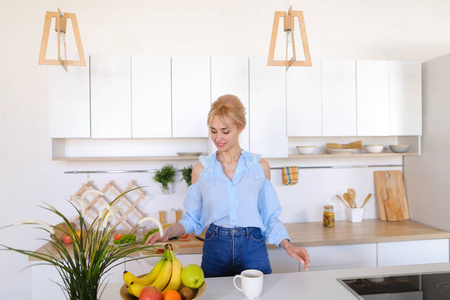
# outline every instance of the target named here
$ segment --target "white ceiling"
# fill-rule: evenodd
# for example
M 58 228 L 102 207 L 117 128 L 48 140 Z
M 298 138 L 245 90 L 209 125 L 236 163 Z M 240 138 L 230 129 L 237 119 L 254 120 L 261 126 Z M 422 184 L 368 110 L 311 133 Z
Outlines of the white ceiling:
M 446 0 L 324 0 L 316 1 L 312 0 L 306 1 L 293 1 L 296 9 L 303 9 L 307 25 L 308 34 L 311 38 L 311 47 L 316 49 L 322 56 L 334 56 L 363 58 L 396 59 L 418 60 L 423 61 L 450 53 L 450 1 Z
M 115 53 L 190 54 L 223 55 L 252 55 L 267 56 L 273 20 L 274 11 L 287 9 L 289 5 L 304 12 L 312 58 L 400 59 L 425 61 L 450 53 L 450 0 L 245 0 L 135 0 L 131 1 L 115 0 L 23 0 L 19 1 L 1 1 L 0 35 L 14 53 L 21 51 L 20 57 L 26 58 L 38 51 L 45 11 L 62 7 L 64 11 L 77 13 L 85 53 Z

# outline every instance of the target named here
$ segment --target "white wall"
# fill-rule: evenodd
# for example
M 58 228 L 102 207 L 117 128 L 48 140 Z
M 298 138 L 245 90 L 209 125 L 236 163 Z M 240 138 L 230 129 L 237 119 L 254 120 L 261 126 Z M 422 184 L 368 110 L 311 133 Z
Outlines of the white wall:
M 423 63 L 423 118 L 424 124 L 423 128 L 422 155 L 418 157 L 408 157 L 405 161 L 405 181 L 411 213 L 417 221 L 449 231 L 450 227 L 449 217 L 450 211 L 448 200 L 450 193 L 450 176 L 448 170 L 450 163 L 450 157 L 447 152 L 450 147 L 450 133 L 448 124 L 450 107 L 449 95 L 450 91 L 450 56 L 446 55 Z
M 2 206 L 0 213 L 0 226 L 29 218 L 42 219 L 54 224 L 59 221 L 38 207 L 43 201 L 51 203 L 70 215 L 70 208 L 64 200 L 88 180 L 87 175 L 63 175 L 68 170 L 139 169 L 158 168 L 164 162 L 51 162 L 51 143 L 48 137 L 47 70 L 50 66 L 41 66 L 37 64 L 45 11 L 62 7 L 63 11 L 76 12 L 85 53 L 121 53 L 237 55 L 267 55 L 274 10 L 286 10 L 288 1 L 233 0 L 227 1 L 198 0 L 192 1 L 175 0 L 171 1 L 141 0 L 132 1 L 104 0 L 88 1 L 22 0 L 14 1 L 0 0 L 0 88 L 0 199 Z M 450 32 L 449 1 L 414 1 L 398 0 L 366 1 L 356 0 L 334 1 L 290 1 L 297 10 L 304 10 L 312 57 L 425 60 L 444 54 L 450 49 L 450 40 L 442 40 L 442 32 Z M 282 218 L 286 221 L 308 221 L 320 219 L 321 205 L 331 200 L 331 195 L 351 186 L 365 194 L 373 189 L 368 182 L 372 170 L 344 171 L 337 173 L 333 170 L 313 171 L 302 173 L 301 184 L 293 188 L 279 186 L 277 171 L 272 174 L 283 205 L 288 208 Z M 30 269 L 16 273 L 28 265 L 26 257 L 1 251 L 0 299 L 31 299 Z M 123 188 L 130 179 L 136 179 L 139 184 L 149 185 L 148 213 L 153 214 L 160 209 L 181 206 L 184 183 L 179 184 L 176 195 L 159 198 L 158 188 L 149 175 L 131 175 L 92 175 L 88 178 L 100 186 L 113 179 Z M 33 250 L 42 244 L 37 231 L 27 226 L 26 230 L 9 228 L 0 230 L 0 243 Z M 370 217 L 377 217 L 373 201 L 369 211 Z M 300 192 L 300 200 L 291 196 L 291 191 Z

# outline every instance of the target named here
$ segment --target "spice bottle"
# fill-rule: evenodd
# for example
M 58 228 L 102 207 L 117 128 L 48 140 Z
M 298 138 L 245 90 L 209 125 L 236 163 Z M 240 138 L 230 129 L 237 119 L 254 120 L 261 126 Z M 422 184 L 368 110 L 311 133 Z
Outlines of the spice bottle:
M 334 210 L 333 206 L 329 205 L 325 205 L 324 207 L 323 220 L 323 226 L 326 227 L 334 227 L 335 223 L 335 219 Z

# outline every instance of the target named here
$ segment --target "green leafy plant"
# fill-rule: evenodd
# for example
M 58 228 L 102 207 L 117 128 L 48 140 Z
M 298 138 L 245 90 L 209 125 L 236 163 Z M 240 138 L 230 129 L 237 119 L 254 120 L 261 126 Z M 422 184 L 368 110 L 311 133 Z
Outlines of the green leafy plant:
M 132 233 L 128 234 L 123 234 L 119 240 L 114 239 L 113 243 L 117 245 L 119 244 L 132 243 L 136 241 L 136 235 Z
M 113 233 L 118 224 L 113 226 L 110 224 L 121 209 L 113 205 L 117 199 L 136 188 L 122 193 L 113 200 L 110 205 L 103 209 L 90 225 L 84 221 L 84 197 L 88 192 L 102 193 L 95 190 L 89 191 L 79 198 L 80 210 L 71 202 L 69 203 L 78 211 L 79 219 L 76 225 L 80 228 L 78 233 L 74 223 L 70 222 L 67 217 L 54 207 L 46 203 L 41 207 L 59 216 L 67 226 L 63 229 L 38 220 L 27 220 L 11 225 L 6 226 L 2 228 L 24 224 L 32 224 L 39 225 L 42 230 L 50 233 L 51 239 L 47 240 L 53 249 L 52 251 L 39 252 L 27 250 L 17 249 L 0 244 L 0 250 L 9 250 L 36 258 L 45 264 L 54 266 L 61 277 L 63 283 L 57 283 L 62 289 L 67 299 L 74 300 L 96 300 L 101 296 L 100 286 L 104 281 L 104 275 L 113 268 L 127 261 L 141 259 L 146 257 L 131 256 L 133 253 L 148 249 L 155 246 L 142 245 L 140 241 L 117 245 L 113 244 Z M 67 247 L 56 232 L 69 235 L 73 242 L 72 247 Z M 149 220 L 155 222 L 162 231 L 162 225 L 152 217 L 145 217 L 131 230 L 130 234 L 136 231 L 137 226 Z
M 175 180 L 176 169 L 171 165 L 169 163 L 168 165 L 164 165 L 161 169 L 157 170 L 153 178 L 154 180 L 155 181 L 161 183 L 162 186 L 164 190 L 168 190 L 169 188 L 169 183 L 173 183 Z
M 188 186 L 190 186 L 192 183 L 191 179 L 193 166 L 191 165 L 190 165 L 181 169 L 183 179 L 185 180 Z

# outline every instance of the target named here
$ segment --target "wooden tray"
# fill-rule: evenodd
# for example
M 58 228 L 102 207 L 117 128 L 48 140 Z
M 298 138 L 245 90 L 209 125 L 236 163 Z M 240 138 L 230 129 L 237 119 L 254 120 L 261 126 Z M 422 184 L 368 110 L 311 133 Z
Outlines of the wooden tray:
M 138 298 L 134 296 L 129 294 L 126 288 L 126 286 L 127 285 L 123 284 L 120 290 L 120 295 L 123 300 L 137 300 Z M 195 292 L 194 290 L 195 295 L 193 299 L 199 299 L 206 289 L 206 282 L 204 282 Z M 138 277 L 141 277 L 145 275 L 145 274 L 142 275 Z

